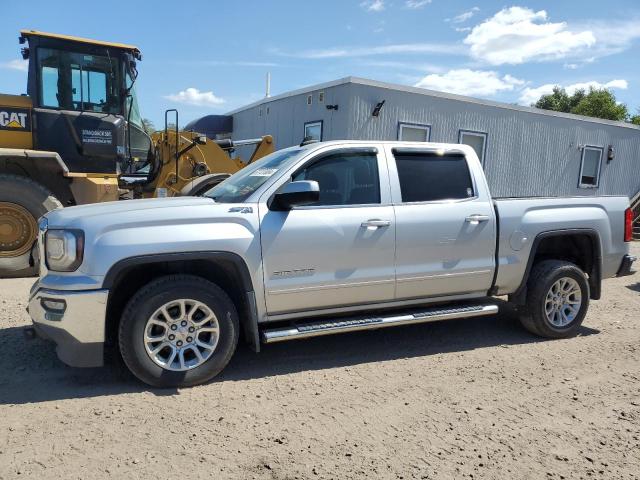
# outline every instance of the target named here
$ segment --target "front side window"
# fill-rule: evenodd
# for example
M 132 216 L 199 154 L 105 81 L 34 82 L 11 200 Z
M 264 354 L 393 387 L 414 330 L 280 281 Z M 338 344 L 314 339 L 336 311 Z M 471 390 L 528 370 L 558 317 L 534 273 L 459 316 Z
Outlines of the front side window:
M 315 122 L 309 122 L 305 123 L 304 128 L 304 139 L 309 140 L 313 140 L 322 141 L 322 121 L 317 121 Z
M 583 149 L 579 184 L 580 188 L 597 188 L 599 184 L 600 168 L 603 151 L 603 149 L 599 147 L 590 147 L 588 146 Z
M 39 48 L 37 52 L 40 87 L 41 106 L 58 109 L 107 113 L 120 113 L 120 87 L 119 80 L 120 76 L 118 59 L 113 57 L 76 53 L 53 49 Z
M 459 143 L 462 144 L 467 145 L 472 147 L 476 153 L 481 164 L 484 165 L 486 146 L 487 134 L 483 132 L 479 132 L 460 130 L 459 135 Z
M 402 202 L 417 202 L 451 200 L 459 200 L 474 197 L 474 190 L 469 170 L 465 156 L 460 154 L 453 154 L 441 155 L 429 152 L 394 151 L 395 158 L 401 190 Z
M 410 124 L 404 123 L 400 123 L 398 131 L 398 140 L 402 141 L 421 142 L 425 142 L 429 141 L 430 137 L 430 126 L 426 125 Z
M 345 152 L 331 154 L 318 160 L 313 161 L 292 176 L 292 181 L 305 180 L 313 180 L 319 184 L 320 198 L 314 206 L 332 206 L 370 204 L 380 203 L 380 185 L 376 152 Z

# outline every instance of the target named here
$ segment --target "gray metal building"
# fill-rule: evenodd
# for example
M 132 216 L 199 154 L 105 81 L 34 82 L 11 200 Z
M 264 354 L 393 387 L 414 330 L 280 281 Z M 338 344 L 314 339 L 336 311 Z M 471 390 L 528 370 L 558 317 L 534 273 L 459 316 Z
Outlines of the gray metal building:
M 624 194 L 634 199 L 640 191 L 640 127 L 629 124 L 536 109 L 352 77 L 348 77 L 263 99 L 229 113 L 232 118 L 232 138 L 240 139 L 269 134 L 274 136 L 277 148 L 299 144 L 306 135 L 325 140 L 348 139 L 377 140 L 393 140 L 400 139 L 469 144 L 475 148 L 482 161 L 493 194 L 498 197 L 577 195 L 581 196 Z

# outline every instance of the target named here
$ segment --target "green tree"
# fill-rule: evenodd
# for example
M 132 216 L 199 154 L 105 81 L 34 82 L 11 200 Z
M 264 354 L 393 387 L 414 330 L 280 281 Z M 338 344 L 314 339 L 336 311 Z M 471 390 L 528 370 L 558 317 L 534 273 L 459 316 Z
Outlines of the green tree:
M 553 93 L 547 95 L 543 95 L 533 106 L 544 109 L 576 114 L 618 121 L 625 121 L 629 120 L 629 115 L 628 110 L 625 104 L 617 102 L 614 94 L 607 89 L 598 89 L 590 88 L 588 92 L 581 89 L 575 91 L 571 96 L 562 88 L 558 87 L 554 87 Z
M 156 131 L 153 123 L 150 119 L 144 118 L 142 120 L 142 126 L 145 132 L 149 135 L 153 134 Z
M 640 125 L 640 109 L 639 109 L 637 114 L 633 116 L 631 116 L 630 121 L 631 123 L 636 125 Z

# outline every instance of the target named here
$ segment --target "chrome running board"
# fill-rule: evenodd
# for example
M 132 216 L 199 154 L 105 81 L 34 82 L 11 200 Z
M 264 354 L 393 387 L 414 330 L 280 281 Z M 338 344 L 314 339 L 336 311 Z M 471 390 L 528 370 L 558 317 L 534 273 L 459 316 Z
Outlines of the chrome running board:
M 423 323 L 442 320 L 492 315 L 498 312 L 498 305 L 473 305 L 460 307 L 422 309 L 418 311 L 414 310 L 407 312 L 391 314 L 387 316 L 369 316 L 345 317 L 334 319 L 323 319 L 304 323 L 300 323 L 289 326 L 262 330 L 262 343 L 271 343 L 354 331 L 375 329 L 394 326 Z

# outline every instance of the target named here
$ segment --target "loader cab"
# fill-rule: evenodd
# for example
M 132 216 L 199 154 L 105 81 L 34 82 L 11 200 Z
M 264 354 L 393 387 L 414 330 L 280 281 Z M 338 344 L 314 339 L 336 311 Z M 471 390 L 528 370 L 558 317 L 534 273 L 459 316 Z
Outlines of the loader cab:
M 151 139 L 144 131 L 135 92 L 136 62 L 142 59 L 140 51 L 134 46 L 89 40 L 75 37 L 31 31 L 21 31 L 20 43 L 28 43 L 28 48 L 23 48 L 23 57 L 29 60 L 27 92 L 33 103 L 32 115 L 34 120 L 33 141 L 35 149 L 58 152 L 70 172 L 116 174 L 121 172 L 138 159 L 145 160 L 151 149 Z

